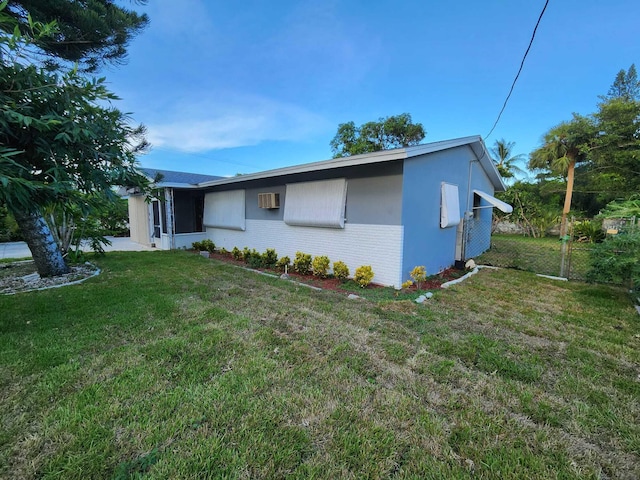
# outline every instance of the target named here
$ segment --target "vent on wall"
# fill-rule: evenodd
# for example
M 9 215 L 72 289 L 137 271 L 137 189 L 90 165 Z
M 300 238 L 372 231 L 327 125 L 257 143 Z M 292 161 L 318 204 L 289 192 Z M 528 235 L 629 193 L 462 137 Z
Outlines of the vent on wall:
M 271 209 L 280 208 L 280 193 L 259 193 L 258 198 L 259 208 Z

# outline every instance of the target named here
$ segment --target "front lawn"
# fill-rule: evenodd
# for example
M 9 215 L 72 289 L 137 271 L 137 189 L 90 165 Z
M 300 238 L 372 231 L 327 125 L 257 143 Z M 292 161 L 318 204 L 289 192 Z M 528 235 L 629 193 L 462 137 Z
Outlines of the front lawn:
M 345 294 L 315 290 L 184 252 L 111 253 L 96 261 L 104 273 L 78 286 L 0 297 L 0 478 L 428 478 L 639 478 L 640 470 L 640 318 L 622 289 L 543 279 L 522 271 L 485 269 L 459 285 L 438 292 L 422 306 L 409 300 L 391 301 L 348 300 Z

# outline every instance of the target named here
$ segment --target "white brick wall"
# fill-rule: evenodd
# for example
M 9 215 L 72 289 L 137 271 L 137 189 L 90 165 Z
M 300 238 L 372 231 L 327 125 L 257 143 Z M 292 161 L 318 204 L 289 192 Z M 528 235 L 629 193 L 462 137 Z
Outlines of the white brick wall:
M 380 225 L 346 224 L 344 229 L 290 226 L 280 221 L 251 220 L 247 219 L 245 232 L 215 228 L 207 228 L 207 235 L 217 246 L 230 250 L 234 247 L 242 248 L 247 247 L 263 252 L 268 248 L 274 248 L 279 257 L 288 256 L 293 260 L 297 250 L 314 256 L 325 255 L 333 262 L 340 260 L 347 264 L 353 276 L 357 267 L 363 265 L 371 265 L 375 275 L 373 282 L 385 285 L 399 286 L 402 282 L 401 276 L 402 260 L 403 226 Z

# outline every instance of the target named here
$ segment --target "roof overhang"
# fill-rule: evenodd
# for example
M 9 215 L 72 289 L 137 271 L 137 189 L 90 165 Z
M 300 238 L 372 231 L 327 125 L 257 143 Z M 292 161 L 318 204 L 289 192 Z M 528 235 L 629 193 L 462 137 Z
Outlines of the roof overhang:
M 406 159 L 458 147 L 469 146 L 494 186 L 495 191 L 505 191 L 506 188 L 482 140 L 481 136 L 472 136 L 430 143 L 409 147 L 338 158 L 288 167 L 208 181 L 199 183 L 197 187 L 212 187 L 239 183 L 270 178 L 349 167 L 374 164 Z
M 510 213 L 513 211 L 513 207 L 505 202 L 504 202 L 485 192 L 478 190 L 473 189 L 473 193 L 476 194 L 488 202 L 494 207 L 498 208 L 500 210 L 505 213 Z

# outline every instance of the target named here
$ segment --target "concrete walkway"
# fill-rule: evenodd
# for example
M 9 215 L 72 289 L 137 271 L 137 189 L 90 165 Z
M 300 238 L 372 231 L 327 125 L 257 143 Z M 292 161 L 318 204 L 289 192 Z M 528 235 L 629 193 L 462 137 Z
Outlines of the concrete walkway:
M 104 251 L 141 251 L 156 250 L 156 249 L 142 245 L 132 241 L 129 237 L 116 237 L 109 236 L 105 237 L 113 243 L 113 244 L 104 246 Z M 0 259 L 13 258 L 26 258 L 32 256 L 30 251 L 25 242 L 8 242 L 4 243 L 0 243 Z M 84 249 L 89 250 L 88 245 L 84 245 Z

